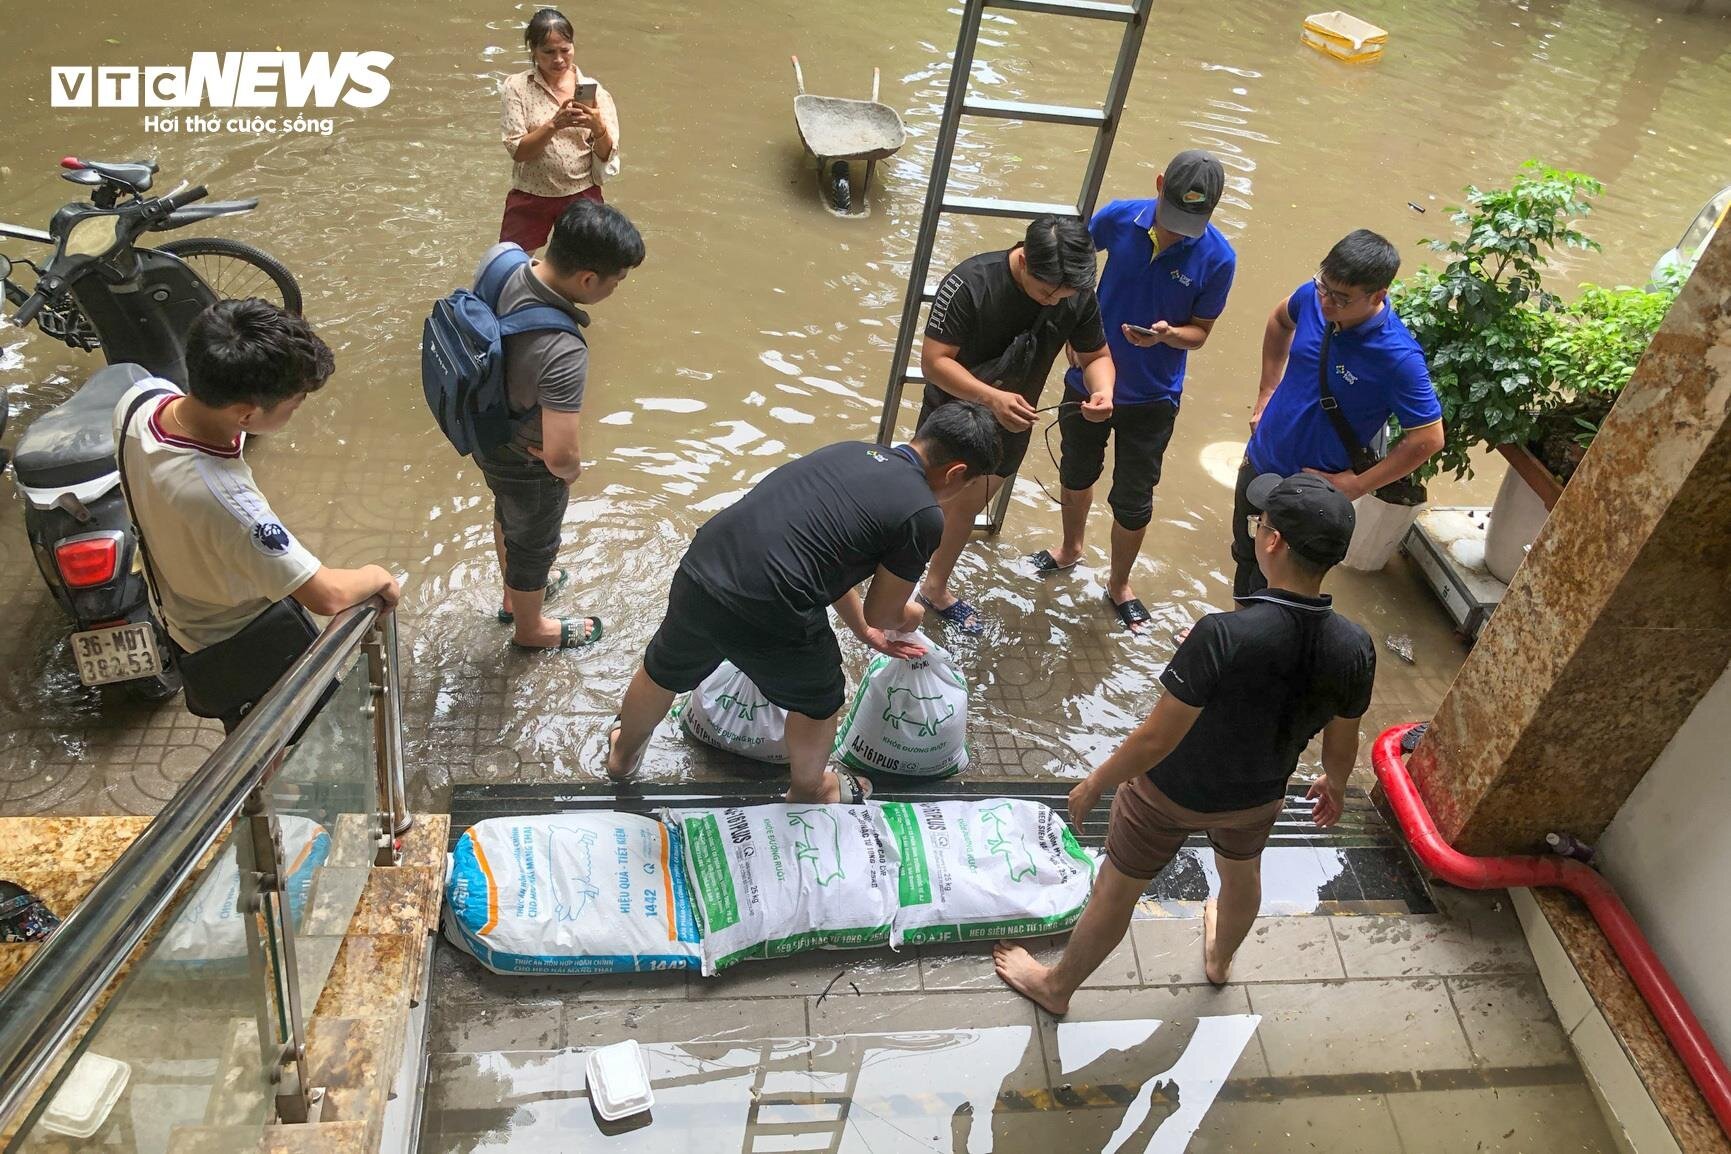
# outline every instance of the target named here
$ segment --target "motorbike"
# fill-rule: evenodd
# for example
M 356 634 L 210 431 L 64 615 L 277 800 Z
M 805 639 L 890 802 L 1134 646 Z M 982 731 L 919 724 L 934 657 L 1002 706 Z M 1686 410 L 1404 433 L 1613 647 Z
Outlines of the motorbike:
M 25 503 L 25 527 L 39 570 L 52 596 L 75 624 L 68 643 L 80 680 L 87 686 L 120 685 L 148 700 L 164 700 L 179 692 L 180 679 L 167 648 L 159 643 L 138 547 L 120 486 L 113 429 L 116 405 L 140 381 L 156 376 L 186 387 L 184 338 L 193 320 L 208 306 L 225 297 L 262 296 L 298 313 L 302 301 L 296 280 L 280 262 L 252 246 L 220 238 L 185 238 L 146 248 L 137 243 L 148 234 L 254 210 L 258 200 L 207 201 L 208 189 L 181 184 L 166 196 L 146 198 L 159 167 L 153 162 L 109 162 L 63 159 L 63 178 L 92 189 L 90 199 L 64 205 L 41 231 L 0 222 L 0 237 L 53 247 L 46 263 L 0 257 L 0 286 L 15 309 L 10 322 L 21 329 L 30 325 L 76 349 L 101 352 L 109 364 L 91 375 L 72 396 L 36 418 L 19 438 L 11 462 L 15 484 Z M 20 265 L 36 274 L 30 292 L 12 279 Z M 0 403 L 0 432 L 5 426 L 5 406 Z

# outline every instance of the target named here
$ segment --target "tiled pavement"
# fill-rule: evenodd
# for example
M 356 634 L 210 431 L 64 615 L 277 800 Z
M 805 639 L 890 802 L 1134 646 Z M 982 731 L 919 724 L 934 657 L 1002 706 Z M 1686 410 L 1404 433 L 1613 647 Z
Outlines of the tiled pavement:
M 453 783 L 584 781 L 599 778 L 600 733 L 636 655 L 623 642 L 619 651 L 555 668 L 524 655 L 498 652 L 503 641 L 490 621 L 440 605 L 429 611 L 412 600 L 401 613 L 406 733 L 413 805 L 443 810 Z M 65 624 L 45 595 L 33 590 L 0 612 L 0 741 L 0 814 L 153 814 L 221 741 L 220 727 L 189 716 L 177 702 L 151 705 L 84 689 L 60 657 Z M 969 733 L 973 779 L 1033 779 L 1080 776 L 1136 719 L 1112 701 L 1154 697 L 1150 678 L 1173 647 L 1163 635 L 1143 641 L 1133 664 L 1126 664 L 1124 636 L 1100 621 L 1069 630 L 1062 646 L 999 635 L 957 647 L 973 685 L 975 719 Z M 1441 629 L 1413 666 L 1383 651 L 1372 706 L 1364 721 L 1361 765 L 1368 765 L 1369 740 L 1389 723 L 1428 718 L 1464 653 Z M 652 744 L 647 764 L 658 779 L 716 779 L 737 775 L 743 763 L 681 739 L 668 730 Z M 9 550 L 0 565 L 0 580 L 15 590 L 35 579 L 23 550 Z M 856 680 L 868 654 L 850 639 L 844 645 L 851 678 Z M 1398 559 L 1379 581 L 1408 580 Z
M 1515 917 L 1500 895 L 1441 893 L 1442 913 L 1407 917 L 1271 917 L 1259 922 L 1235 963 L 1232 983 L 1217 991 L 1203 980 L 1197 919 L 1139 919 L 1059 1021 L 999 985 L 983 947 L 822 953 L 741 966 L 712 980 L 678 974 L 590 978 L 498 977 L 442 943 L 434 977 L 431 1072 L 423 1149 L 436 1152 L 577 1149 L 599 1127 L 585 1098 L 581 1050 L 631 1037 L 647 1047 L 658 1082 L 658 1104 L 642 1130 L 612 1135 L 606 1148 L 672 1150 L 1122 1150 L 1609 1151 L 1615 1148 L 1540 983 Z M 800 1115 L 811 1135 L 823 1131 L 822 1099 L 846 1094 L 849 1121 L 824 1141 L 797 1140 L 771 1123 Z

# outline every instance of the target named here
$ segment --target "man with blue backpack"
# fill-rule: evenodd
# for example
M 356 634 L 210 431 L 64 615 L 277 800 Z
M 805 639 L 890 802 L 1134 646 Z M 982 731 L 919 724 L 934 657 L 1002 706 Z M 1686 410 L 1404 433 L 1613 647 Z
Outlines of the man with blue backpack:
M 474 290 L 460 290 L 436 304 L 423 335 L 423 385 L 436 419 L 457 450 L 473 457 L 494 496 L 494 531 L 505 581 L 498 620 L 514 626 L 513 645 L 530 649 L 586 647 L 602 638 L 600 617 L 552 618 L 543 614 L 543 603 L 565 585 L 569 574 L 553 571 L 570 486 L 581 473 L 580 418 L 587 378 L 586 307 L 606 299 L 646 256 L 642 238 L 630 221 L 615 207 L 580 199 L 557 219 L 543 259 L 535 262 L 515 244 L 502 243 L 489 250 L 478 268 Z

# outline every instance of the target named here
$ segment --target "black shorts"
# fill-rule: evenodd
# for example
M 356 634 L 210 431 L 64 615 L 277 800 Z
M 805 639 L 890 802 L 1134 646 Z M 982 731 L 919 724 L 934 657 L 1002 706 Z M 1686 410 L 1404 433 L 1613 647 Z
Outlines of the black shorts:
M 1062 446 L 1059 474 L 1062 487 L 1071 491 L 1091 488 L 1102 475 L 1108 436 L 1114 444 L 1113 482 L 1107 499 L 1117 522 L 1128 530 L 1144 529 L 1151 519 L 1153 490 L 1160 480 L 1164 454 L 1172 436 L 1178 408 L 1166 400 L 1115 407 L 1111 418 L 1100 423 L 1087 420 L 1078 405 L 1064 405 L 1059 417 Z M 1079 399 L 1066 390 L 1065 401 Z
M 550 472 L 545 464 L 513 443 L 493 450 L 475 453 L 473 457 L 494 497 L 494 520 L 502 529 L 505 547 L 504 578 L 506 587 L 514 591 L 533 592 L 545 589 L 560 546 L 563 518 L 570 500 L 570 485 Z
M 681 568 L 672 578 L 667 613 L 644 653 L 644 668 L 651 680 L 664 689 L 678 694 L 693 690 L 726 660 L 732 661 L 770 702 L 780 707 L 821 721 L 836 715 L 844 705 L 845 683 L 838 643 L 826 620 L 809 629 L 803 621 L 790 621 L 785 632 L 772 632 L 748 621 L 697 584 Z
M 998 426 L 1001 456 L 999 465 L 994 475 L 1003 478 L 1014 476 L 1028 451 L 1033 429 L 1018 433 L 1010 432 Z M 959 399 L 928 384 L 924 391 L 922 404 L 916 423 L 916 432 L 936 409 Z

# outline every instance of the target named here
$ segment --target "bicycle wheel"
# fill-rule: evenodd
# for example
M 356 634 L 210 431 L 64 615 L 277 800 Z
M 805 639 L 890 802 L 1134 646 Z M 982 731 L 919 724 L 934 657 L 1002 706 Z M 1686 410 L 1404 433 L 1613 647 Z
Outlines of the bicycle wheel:
M 156 246 L 158 251 L 167 252 L 186 262 L 205 282 L 220 299 L 262 298 L 296 314 L 301 314 L 302 302 L 300 290 L 292 273 L 278 260 L 254 246 L 224 238 L 190 237 L 171 240 Z

